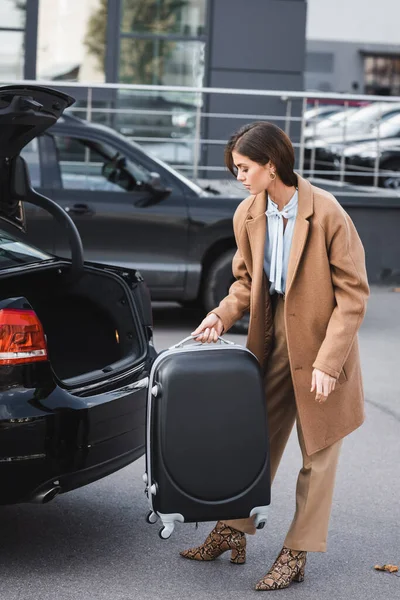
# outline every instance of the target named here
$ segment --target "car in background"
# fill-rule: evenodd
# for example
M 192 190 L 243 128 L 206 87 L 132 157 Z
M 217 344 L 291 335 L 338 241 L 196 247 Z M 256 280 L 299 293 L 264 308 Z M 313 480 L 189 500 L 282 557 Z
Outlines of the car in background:
M 24 155 L 29 158 L 29 151 L 74 101 L 70 96 L 51 89 L 32 85 L 12 85 L 0 88 L 0 456 L 0 505 L 27 502 L 46 503 L 62 493 L 90 483 L 127 465 L 144 454 L 146 406 L 149 371 L 156 354 L 152 341 L 152 318 L 150 298 L 142 276 L 134 267 L 134 255 L 129 268 L 84 261 L 81 239 L 69 214 L 53 201 L 32 188 Z M 65 235 L 68 258 L 61 258 L 27 243 L 25 209 L 32 205 L 59 224 Z M 34 179 L 41 175 L 34 163 L 31 172 Z
M 307 109 L 304 114 L 305 123 L 306 127 L 307 127 L 314 123 L 320 123 L 324 120 L 339 112 L 343 111 L 343 106 L 336 104 L 323 104 L 325 105 L 313 106 Z
M 343 132 L 346 124 L 351 114 L 359 109 L 355 107 L 349 107 L 344 110 L 343 109 L 325 118 L 318 122 L 316 121 L 305 127 L 304 132 L 304 166 L 306 174 L 314 177 L 315 171 L 328 170 L 324 165 L 322 158 L 316 155 L 320 148 L 324 148 L 329 142 L 329 136 L 325 137 L 323 132 L 335 130 L 337 135 L 343 136 Z
M 324 131 L 335 131 L 337 136 L 343 130 L 350 115 L 359 110 L 357 107 L 347 107 L 345 110 L 342 106 L 341 109 L 333 114 L 321 119 L 321 120 L 312 122 L 304 128 L 304 137 L 306 142 L 324 135 Z
M 387 118 L 368 133 L 348 135 L 345 139 L 341 136 L 322 139 L 324 138 L 317 139 L 307 144 L 308 156 L 310 159 L 310 167 L 314 170 L 324 170 L 332 172 L 334 168 L 334 163 L 341 155 L 346 147 L 365 143 L 369 143 L 377 145 L 384 140 L 400 138 L 400 112 L 399 112 Z M 314 153 L 314 160 L 311 162 L 311 149 Z
M 358 185 L 369 186 L 374 185 L 375 179 L 375 171 L 377 171 L 377 182 L 378 186 L 388 189 L 400 190 L 400 137 L 396 139 L 388 139 L 377 141 L 368 141 L 348 146 L 343 150 L 344 164 L 344 181 Z M 334 155 L 334 167 L 339 173 L 342 165 L 342 153 Z
M 363 135 L 371 133 L 379 123 L 382 123 L 389 118 L 400 113 L 400 103 L 396 102 L 376 102 L 376 103 L 358 108 L 353 107 L 345 109 L 343 113 L 338 113 L 330 117 L 331 121 L 322 126 L 323 122 L 317 126 L 316 132 L 312 126 L 306 132 L 305 136 L 308 141 L 311 138 L 322 138 L 326 139 L 334 137 L 335 138 L 340 136 Z M 343 119 L 338 123 L 334 121 L 335 117 L 338 119 L 340 114 Z M 350 112 L 346 118 L 346 111 Z

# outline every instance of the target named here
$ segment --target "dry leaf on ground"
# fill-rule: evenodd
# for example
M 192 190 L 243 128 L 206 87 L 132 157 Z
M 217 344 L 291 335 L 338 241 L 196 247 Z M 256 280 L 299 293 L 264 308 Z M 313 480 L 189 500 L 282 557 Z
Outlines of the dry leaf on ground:
M 381 571 L 387 571 L 391 573 L 394 573 L 399 571 L 399 567 L 396 565 L 386 564 L 382 566 L 378 565 L 375 565 L 374 569 Z

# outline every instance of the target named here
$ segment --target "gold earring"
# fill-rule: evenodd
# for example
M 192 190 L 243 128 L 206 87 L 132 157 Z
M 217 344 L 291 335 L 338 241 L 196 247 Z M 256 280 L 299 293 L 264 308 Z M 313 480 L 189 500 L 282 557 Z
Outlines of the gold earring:
M 276 178 L 276 173 L 272 171 L 270 173 L 271 180 L 275 180 Z

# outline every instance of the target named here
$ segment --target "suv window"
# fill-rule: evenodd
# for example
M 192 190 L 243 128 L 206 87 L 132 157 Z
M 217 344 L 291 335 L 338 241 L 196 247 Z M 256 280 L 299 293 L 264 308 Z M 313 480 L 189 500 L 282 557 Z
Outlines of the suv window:
M 0 230 L 0 270 L 3 269 L 15 267 L 21 265 L 29 264 L 53 259 L 54 257 L 27 244 Z
M 21 151 L 21 155 L 25 160 L 28 166 L 32 187 L 41 187 L 40 159 L 39 154 L 39 143 L 38 138 L 35 138 L 25 146 Z
M 63 188 L 68 189 L 121 192 L 132 191 L 140 184 L 151 179 L 150 173 L 142 167 L 129 161 L 112 147 L 105 144 L 88 140 L 66 136 L 56 135 L 55 140 L 60 168 Z

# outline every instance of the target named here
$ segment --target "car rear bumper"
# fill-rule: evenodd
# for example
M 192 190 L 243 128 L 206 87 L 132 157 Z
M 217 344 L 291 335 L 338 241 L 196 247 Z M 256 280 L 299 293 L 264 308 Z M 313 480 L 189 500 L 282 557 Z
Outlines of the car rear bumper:
M 38 503 L 46 503 L 60 493 L 64 493 L 86 485 L 113 473 L 141 457 L 144 453 L 145 446 L 142 445 L 123 454 L 118 454 L 107 460 L 97 463 L 90 467 L 78 469 L 71 472 L 63 471 L 58 474 L 54 473 L 50 479 L 44 481 L 44 475 L 46 471 L 46 462 L 28 461 L 23 465 L 13 466 L 7 475 L 6 469 L 0 469 L 1 477 L 5 476 L 6 481 L 11 479 L 18 484 L 18 488 L 12 485 L 7 489 L 2 488 L 0 499 L 0 505 L 4 505 L 29 502 Z M 57 488 L 57 493 L 53 496 L 48 493 Z
M 146 388 L 135 388 L 128 385 L 120 389 L 90 397 L 80 398 L 56 387 L 48 397 L 40 401 L 41 410 L 22 397 L 27 391 L 14 392 L 13 402 L 8 407 L 15 405 L 15 414 L 6 419 L 0 419 L 0 504 L 12 504 L 22 502 L 39 501 L 45 491 L 57 485 L 60 493 L 85 485 L 117 470 L 143 455 L 145 446 Z M 5 414 L 4 407 L 0 414 Z

